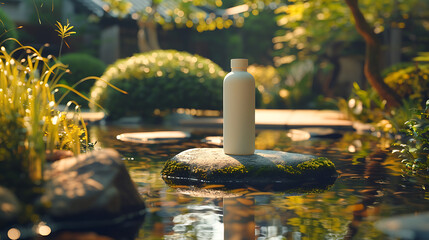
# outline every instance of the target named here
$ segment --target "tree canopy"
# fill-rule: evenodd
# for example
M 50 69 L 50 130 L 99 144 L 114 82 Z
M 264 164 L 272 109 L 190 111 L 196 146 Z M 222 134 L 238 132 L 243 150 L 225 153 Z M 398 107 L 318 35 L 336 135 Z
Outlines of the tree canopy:
M 273 39 L 275 49 L 279 51 L 276 60 L 277 65 L 286 64 L 299 59 L 319 56 L 326 53 L 335 43 L 342 42 L 344 48 L 352 43 L 361 39 L 358 34 L 355 28 L 355 21 L 350 10 L 344 0 L 314 0 L 310 1 L 304 0 L 288 0 L 289 4 L 280 7 L 275 10 L 278 15 L 277 23 L 284 28 L 283 32 L 278 36 Z M 406 27 L 407 20 L 413 15 L 422 15 L 422 5 L 426 5 L 428 1 L 410 0 L 381 0 L 377 1 L 365 0 L 359 0 L 359 7 L 364 14 L 365 18 L 372 27 L 375 34 L 383 33 L 386 29 L 394 27 L 402 29 Z

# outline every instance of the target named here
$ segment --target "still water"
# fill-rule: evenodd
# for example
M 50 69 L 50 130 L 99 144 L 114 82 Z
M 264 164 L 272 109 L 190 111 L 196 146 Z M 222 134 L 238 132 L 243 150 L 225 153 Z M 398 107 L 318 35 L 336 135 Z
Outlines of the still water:
M 251 187 L 234 189 L 227 192 L 219 190 L 222 186 L 205 186 L 202 190 L 184 186 L 169 187 L 161 178 L 160 172 L 166 160 L 184 150 L 197 147 L 221 147 L 202 140 L 209 136 L 221 136 L 221 130 L 171 129 L 152 127 L 91 126 L 90 133 L 92 142 L 97 141 L 96 147 L 113 148 L 120 152 L 130 173 L 146 203 L 148 212 L 142 223 L 129 234 L 137 239 L 225 239 L 268 239 L 393 239 L 378 230 L 374 225 L 377 220 L 399 215 L 429 212 L 429 185 L 427 180 L 402 174 L 400 162 L 390 155 L 386 149 L 390 141 L 377 137 L 346 132 L 332 132 L 317 134 L 309 139 L 301 138 L 295 139 L 290 130 L 262 130 L 257 132 L 256 148 L 294 152 L 327 157 L 335 163 L 339 176 L 327 190 L 306 193 L 302 191 L 292 192 L 267 192 Z M 159 130 L 182 130 L 191 132 L 191 138 L 176 143 L 154 144 L 128 143 L 116 139 L 117 135 L 128 132 L 156 131 Z

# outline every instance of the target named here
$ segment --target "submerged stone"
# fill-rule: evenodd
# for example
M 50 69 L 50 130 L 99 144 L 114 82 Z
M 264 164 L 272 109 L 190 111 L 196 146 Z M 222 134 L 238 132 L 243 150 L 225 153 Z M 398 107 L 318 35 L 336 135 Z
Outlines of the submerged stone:
M 310 155 L 278 151 L 264 150 L 256 150 L 255 154 L 246 156 L 234 155 L 226 155 L 222 148 L 194 148 L 182 152 L 167 161 L 162 171 L 162 175 L 165 181 L 170 184 L 181 183 L 185 180 L 200 182 L 220 183 L 222 184 L 234 182 L 239 182 L 253 184 L 281 183 L 284 184 L 297 184 L 313 182 L 319 183 L 325 181 L 330 181 L 337 175 L 334 164 L 328 159 Z
M 52 163 L 45 173 L 46 181 L 44 194 L 41 198 L 41 202 L 47 207 L 46 211 L 49 216 L 59 219 L 98 219 L 108 217 L 112 217 L 131 212 L 137 212 L 145 207 L 144 203 L 125 167 L 118 152 L 112 149 L 103 149 L 74 157 L 62 159 Z

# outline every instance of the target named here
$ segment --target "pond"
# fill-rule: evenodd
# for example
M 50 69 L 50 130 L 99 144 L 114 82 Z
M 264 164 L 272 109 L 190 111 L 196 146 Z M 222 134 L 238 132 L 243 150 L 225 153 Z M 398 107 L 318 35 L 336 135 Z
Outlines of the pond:
M 129 235 L 136 239 L 225 239 L 252 239 L 256 234 L 257 239 L 391 239 L 375 227 L 375 222 L 388 217 L 425 212 L 429 211 L 429 185 L 426 180 L 408 176 L 402 174 L 399 161 L 390 155 L 386 148 L 389 144 L 389 140 L 368 134 L 364 135 L 348 132 L 335 132 L 316 130 L 317 134 L 312 134 L 311 138 L 299 138 L 293 142 L 293 131 L 281 130 L 257 130 L 256 149 L 269 149 L 309 154 L 327 157 L 335 163 L 339 175 L 333 185 L 324 190 L 308 192 L 302 191 L 265 191 L 251 187 L 234 189 L 222 196 L 221 186 L 205 186 L 200 192 L 189 186 L 168 186 L 161 177 L 160 172 L 166 160 L 184 150 L 197 147 L 222 147 L 203 140 L 208 136 L 221 136 L 221 129 L 171 129 L 153 126 L 149 127 L 90 126 L 91 141 L 97 141 L 96 147 L 113 148 L 120 152 L 129 171 L 147 205 L 147 213 L 142 223 Z M 148 144 L 124 142 L 116 139 L 117 135 L 129 132 L 158 131 L 159 130 L 178 130 L 191 132 L 191 137 L 183 141 L 159 144 Z

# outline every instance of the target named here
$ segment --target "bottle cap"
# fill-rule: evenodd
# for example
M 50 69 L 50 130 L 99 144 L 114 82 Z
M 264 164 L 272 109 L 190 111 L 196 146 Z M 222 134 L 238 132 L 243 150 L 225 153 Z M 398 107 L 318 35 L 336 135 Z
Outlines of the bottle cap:
M 248 59 L 231 59 L 231 68 L 245 68 L 245 70 L 248 66 Z

